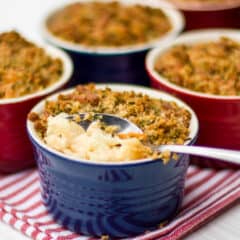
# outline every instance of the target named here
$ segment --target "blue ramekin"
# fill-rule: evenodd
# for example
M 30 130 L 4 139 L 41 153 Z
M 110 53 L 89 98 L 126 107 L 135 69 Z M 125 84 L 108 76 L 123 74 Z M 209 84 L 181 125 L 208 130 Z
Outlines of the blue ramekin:
M 72 58 L 74 63 L 74 75 L 72 85 L 89 82 L 107 82 L 130 83 L 144 85 L 149 85 L 149 78 L 145 71 L 144 62 L 147 51 L 153 47 L 169 42 L 175 39 L 184 27 L 185 23 L 183 16 L 180 12 L 167 3 L 160 0 L 150 0 L 146 1 L 140 0 L 132 0 L 131 4 L 137 3 L 162 9 L 168 17 L 172 24 L 172 28 L 169 32 L 157 39 L 148 43 L 131 46 L 111 48 L 103 47 L 86 47 L 82 45 L 72 43 L 62 40 L 54 35 L 47 29 L 46 22 L 49 17 L 64 6 L 59 6 L 50 11 L 44 19 L 41 28 L 42 35 L 46 41 L 68 52 Z M 124 4 L 129 4 L 129 0 L 117 0 Z M 77 2 L 88 2 L 92 0 L 79 0 Z M 114 1 L 115 0 L 103 0 L 109 2 Z
M 185 177 L 189 162 L 189 156 L 184 154 L 180 154 L 178 161 L 171 159 L 169 163 L 165 164 L 160 160 L 145 159 L 133 162 L 119 163 L 102 163 L 90 162 L 86 160 L 79 160 L 69 157 L 54 150 L 45 145 L 43 141 L 39 138 L 33 126 L 33 122 L 27 121 L 27 128 L 30 139 L 34 147 L 36 160 L 38 164 L 41 186 L 42 196 L 45 204 L 49 212 L 53 215 L 54 219 L 69 229 L 82 234 L 94 236 L 108 235 L 112 237 L 127 237 L 136 235 L 155 228 L 162 222 L 172 219 L 176 214 L 182 202 L 183 196 Z M 185 144 L 192 145 L 197 136 L 198 130 L 198 121 L 194 112 L 185 104 L 176 98 L 164 93 L 146 88 L 126 85 L 109 84 L 107 86 L 116 91 L 131 90 L 149 95 L 152 97 L 175 101 L 179 105 L 188 109 L 192 117 L 190 127 L 190 140 Z M 44 108 L 45 99 L 35 106 L 31 111 L 40 112 Z M 56 99 L 58 93 L 47 99 Z M 105 87 L 106 85 L 97 85 L 97 87 Z M 66 90 L 60 93 L 67 93 Z

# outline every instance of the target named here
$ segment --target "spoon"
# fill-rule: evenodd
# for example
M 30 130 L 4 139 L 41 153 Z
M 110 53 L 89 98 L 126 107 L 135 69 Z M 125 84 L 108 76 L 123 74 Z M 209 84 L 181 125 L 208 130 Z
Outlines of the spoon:
M 87 130 L 89 126 L 94 120 L 98 120 L 103 123 L 107 126 L 117 126 L 118 128 L 116 131 L 116 133 L 132 133 L 130 132 L 139 133 L 143 133 L 141 129 L 139 128 L 134 124 L 126 119 L 109 114 L 101 113 L 95 113 L 92 115 L 91 113 L 91 118 L 88 117 L 89 114 L 85 113 L 79 113 L 80 121 L 78 121 L 78 124 L 85 130 Z M 75 116 L 70 115 L 66 118 L 73 120 Z
M 240 167 L 240 151 L 231 150 L 216 148 L 198 146 L 178 145 L 163 145 L 159 146 L 150 146 L 153 150 L 162 152 L 163 151 L 168 151 L 176 153 L 181 153 L 210 158 L 239 167 Z M 102 122 L 107 126 L 113 125 L 118 127 L 118 133 L 128 133 L 132 132 L 137 133 L 143 133 L 142 130 L 128 120 L 114 115 L 101 113 L 94 114 L 94 118 L 98 119 Z M 79 115 L 82 120 L 78 123 L 86 130 L 92 121 L 93 120 L 85 120 L 86 113 L 80 113 Z M 72 119 L 72 116 L 68 117 Z
M 179 145 L 163 145 L 158 147 L 154 149 L 161 151 L 168 151 L 178 153 L 183 153 L 198 156 L 215 159 L 220 162 L 231 164 L 231 166 L 236 167 L 240 167 L 240 151 L 216 148 L 208 147 L 197 146 Z

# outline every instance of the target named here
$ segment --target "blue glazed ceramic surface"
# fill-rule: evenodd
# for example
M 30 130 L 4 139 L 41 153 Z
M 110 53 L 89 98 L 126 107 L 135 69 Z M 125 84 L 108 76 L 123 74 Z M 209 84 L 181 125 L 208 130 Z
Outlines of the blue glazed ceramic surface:
M 148 86 L 149 84 L 149 78 L 146 72 L 144 63 L 147 50 L 137 52 L 133 53 L 105 55 L 97 54 L 93 54 L 81 52 L 78 52 L 62 48 L 64 50 L 70 55 L 74 63 L 74 71 L 73 80 L 71 85 L 76 85 L 81 83 L 94 82 L 98 83 L 102 82 L 123 83 L 131 83 Z
M 162 222 L 173 218 L 182 204 L 185 177 L 189 161 L 188 155 L 181 154 L 177 161 L 172 159 L 168 164 L 163 164 L 162 160 L 142 160 L 123 163 L 100 163 L 90 162 L 86 160 L 77 160 L 69 157 L 47 147 L 37 135 L 33 127 L 32 123 L 28 120 L 27 127 L 31 142 L 33 143 L 36 158 L 39 170 L 43 199 L 48 209 L 57 221 L 66 227 L 76 232 L 94 236 L 109 235 L 113 237 L 126 237 L 136 235 L 157 227 Z M 190 112 L 192 116 L 190 127 L 190 137 L 192 140 L 187 144 L 192 144 L 196 138 L 198 130 L 198 122 L 195 114 L 189 107 L 179 100 L 167 94 L 141 87 L 125 85 L 117 85 L 110 84 L 106 85 L 97 85 L 98 88 L 103 88 L 107 86 L 116 91 L 130 91 L 141 92 L 147 94 L 152 97 L 175 101 L 178 104 L 187 108 Z M 34 107 L 33 111 L 40 112 L 44 105 L 44 100 Z M 55 100 L 59 93 L 49 97 Z M 61 93 L 66 93 L 73 90 L 68 90 Z
M 115 237 L 124 237 L 139 234 L 145 231 L 156 227 L 163 221 L 169 220 L 174 217 L 182 202 L 185 176 L 188 165 L 188 156 L 183 154 L 178 161 L 172 159 L 168 164 L 164 165 L 161 160 L 156 160 L 148 162 L 118 166 L 110 165 L 105 165 L 89 164 L 78 162 L 70 161 L 51 153 L 34 142 L 41 183 L 43 199 L 48 209 L 53 215 L 56 220 L 66 227 L 74 231 L 88 235 L 100 236 L 105 234 Z

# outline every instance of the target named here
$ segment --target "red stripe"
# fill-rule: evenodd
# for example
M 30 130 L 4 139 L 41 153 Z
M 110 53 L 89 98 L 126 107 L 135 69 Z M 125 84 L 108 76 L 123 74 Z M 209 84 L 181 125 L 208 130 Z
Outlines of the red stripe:
M 48 220 L 50 221 L 42 222 L 34 223 L 33 225 L 38 227 L 48 225 L 54 224 L 57 223 L 53 220 Z
M 31 237 L 33 238 L 37 238 L 35 237 L 40 233 L 42 233 L 47 235 L 49 236 L 44 237 L 45 240 L 45 238 L 48 239 L 52 239 L 52 237 L 50 237 L 47 233 L 45 233 L 40 229 L 36 226 L 32 226 L 28 223 L 26 222 L 21 228 L 21 232 L 22 232 L 27 235 L 27 231 L 29 227 L 33 227 L 36 229 L 31 233 Z
M 31 237 L 34 239 L 36 239 L 37 235 L 41 232 L 37 230 L 35 230 L 31 233 Z
M 187 173 L 187 180 L 188 180 L 192 177 L 202 172 L 203 171 L 199 168 L 197 168 L 192 171 L 193 172 Z
M 9 222 L 10 225 L 14 225 L 16 223 L 17 219 L 16 218 L 12 216 Z
M 238 176 L 235 177 L 230 181 L 226 183 L 224 182 L 227 180 L 232 177 L 235 173 L 233 172 L 231 172 L 224 177 L 220 179 L 214 184 L 209 188 L 205 188 L 207 189 L 197 196 L 197 197 L 193 199 L 188 203 L 184 206 L 184 209 L 188 209 L 189 211 L 189 208 L 193 208 L 193 205 L 196 206 L 195 204 L 199 202 L 202 202 L 210 196 L 214 194 L 214 193 L 218 190 L 214 191 L 217 187 L 221 188 L 225 187 L 225 185 L 229 185 L 236 180 L 237 177 L 238 179 Z M 224 186 L 219 187 L 220 185 L 224 185 Z
M 44 236 L 42 240 L 52 240 L 52 237 L 48 236 L 45 236 L 45 238 Z
M 32 172 L 32 171 L 28 173 L 27 173 L 20 177 L 12 180 L 12 181 L 7 183 L 0 187 L 0 191 L 2 191 L 18 183 L 20 183 L 18 182 L 24 180 L 34 174 L 36 172 Z
M 78 237 L 80 237 L 80 235 L 74 234 L 74 233 L 69 235 L 57 237 L 57 240 L 69 240 L 74 239 Z M 90 240 L 89 238 L 88 240 Z
M 9 210 L 9 213 L 16 216 L 17 213 L 19 213 L 23 214 L 24 212 L 25 211 L 20 210 L 22 211 L 17 210 L 13 208 L 13 210 L 12 208 L 10 212 Z M 34 217 L 28 215 L 24 215 L 21 219 L 24 221 L 27 221 L 29 219 L 34 219 Z M 37 208 L 38 203 L 36 204 L 35 204 L 31 206 L 31 210 L 33 210 Z M 29 212 L 27 212 L 25 213 L 29 214 Z M 45 211 L 44 213 L 46 213 Z
M 216 172 L 212 172 L 210 173 L 204 177 L 205 178 L 200 179 L 186 188 L 185 190 L 185 194 L 187 194 L 194 190 L 200 186 L 204 184 L 209 180 L 218 174 Z
M 3 197 L 0 198 L 2 199 L 0 200 L 5 201 L 9 199 L 14 197 L 15 196 L 19 194 L 35 183 L 37 182 L 38 178 L 39 177 L 36 177 L 28 183 L 23 186 L 22 187 L 7 195 Z
M 50 214 L 46 211 L 44 211 L 35 215 L 31 216 L 32 219 L 36 219 L 44 217 L 49 215 Z
M 27 213 L 28 213 L 34 210 L 40 206 L 43 205 L 42 201 L 37 201 L 37 202 L 31 205 L 24 209 L 18 210 L 20 211 L 24 213 L 24 212 Z
M 37 194 L 40 192 L 38 191 L 40 191 L 38 187 L 31 192 L 21 199 L 15 202 L 11 203 L 12 204 L 10 205 L 15 207 L 22 204 L 32 198 Z
M 169 240 L 173 240 L 178 239 L 194 229 L 195 229 L 200 226 L 199 225 L 201 222 L 201 225 L 204 224 L 209 217 L 212 217 L 224 210 L 224 208 L 238 199 L 238 194 L 232 194 L 231 196 L 223 198 L 223 199 L 209 207 L 205 209 L 198 214 L 194 216 L 188 221 L 172 231 L 168 236 L 165 236 L 160 239 Z M 234 188 L 238 190 L 238 187 Z
M 5 214 L 4 212 L 0 210 L 0 217 L 2 220 Z
M 11 209 L 10 213 L 14 214 L 19 213 L 25 213 L 29 214 L 29 212 L 35 210 L 39 205 L 43 205 L 42 204 L 41 202 L 37 202 L 28 207 L 24 209 L 19 210 L 14 208 L 11 208 Z
M 49 229 L 45 230 L 45 233 L 49 234 L 54 233 L 58 233 L 64 231 L 65 231 L 67 230 L 62 227 L 55 227 L 57 228 Z
M 225 176 L 217 181 L 211 188 L 209 188 L 200 194 L 195 198 L 191 201 L 195 200 L 192 204 L 188 206 L 188 204 L 184 206 L 182 210 L 178 216 L 184 216 L 184 215 L 200 205 L 201 204 L 216 193 L 220 190 L 221 190 L 235 182 L 238 177 L 237 175 L 232 172 L 231 172 Z
M 21 227 L 21 231 L 24 233 L 26 233 L 27 229 L 29 225 L 27 223 L 23 223 L 25 224 Z
M 42 240 L 52 240 L 52 237 L 46 236 L 45 237 L 44 236 Z

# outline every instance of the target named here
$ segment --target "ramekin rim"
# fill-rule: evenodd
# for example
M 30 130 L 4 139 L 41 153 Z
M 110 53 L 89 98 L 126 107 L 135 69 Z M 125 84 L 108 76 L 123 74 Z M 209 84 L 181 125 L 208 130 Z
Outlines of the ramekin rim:
M 66 84 L 70 79 L 73 73 L 73 64 L 71 58 L 62 50 L 47 44 L 39 43 L 37 43 L 37 46 L 43 48 L 49 56 L 54 57 L 60 58 L 63 64 L 63 72 L 60 78 L 54 83 L 48 87 L 40 91 L 39 91 L 19 97 L 15 98 L 8 98 L 0 99 L 0 107 L 1 105 L 10 104 L 14 104 L 27 101 L 33 99 L 41 97 L 51 93 L 57 90 Z
M 131 90 L 144 93 L 148 95 L 151 93 L 156 95 L 160 95 L 158 98 L 176 102 L 178 105 L 183 107 L 189 111 L 191 115 L 191 120 L 189 130 L 190 128 L 190 135 L 189 133 L 190 140 L 186 141 L 184 145 L 191 145 L 195 142 L 198 135 L 199 129 L 199 121 L 196 114 L 190 106 L 181 100 L 167 93 L 157 90 L 146 87 L 139 86 L 131 84 L 120 84 L 113 83 L 109 84 L 96 84 L 97 87 L 102 88 L 109 87 L 116 91 L 120 91 L 115 89 L 124 88 L 121 90 Z M 143 159 L 131 161 L 117 162 L 113 163 L 92 161 L 81 159 L 77 159 L 73 157 L 68 156 L 53 149 L 49 147 L 38 137 L 35 129 L 32 122 L 27 119 L 27 123 L 26 125 L 29 136 L 32 141 L 46 151 L 58 157 L 64 158 L 68 161 L 75 162 L 81 164 L 92 165 L 117 167 L 118 166 L 125 166 L 143 164 L 154 161 L 158 161 L 158 159 Z M 43 107 L 44 103 L 49 99 L 54 99 L 60 94 L 64 94 L 73 91 L 74 87 L 51 95 L 44 99 L 34 106 L 30 112 Z
M 189 3 L 179 3 L 172 1 L 171 2 L 176 8 L 184 11 L 195 12 L 202 12 L 221 11 L 234 9 L 240 7 L 240 1 L 238 0 L 238 2 L 236 2 L 232 1 L 232 2 L 227 4 L 209 3 L 198 3 L 198 4 L 195 2 Z
M 135 53 L 139 52 L 146 51 L 164 42 L 168 42 L 176 37 L 184 29 L 185 25 L 185 19 L 182 13 L 178 10 L 171 4 L 163 0 L 150 0 L 155 2 L 155 4 L 159 5 L 159 8 L 165 12 L 167 16 L 170 20 L 173 26 L 171 30 L 162 36 L 152 41 L 143 44 L 139 44 L 131 46 L 115 47 L 89 47 L 78 44 L 72 43 L 68 41 L 60 39 L 60 38 L 53 35 L 47 28 L 46 24 L 47 20 L 53 13 L 62 8 L 67 4 L 61 4 L 57 7 L 56 7 L 51 10 L 44 16 L 42 21 L 40 25 L 40 30 L 44 39 L 45 39 L 50 43 L 66 50 L 78 53 L 98 55 L 118 55 Z M 72 0 L 68 3 L 83 1 L 87 2 L 90 1 L 95 1 L 93 0 Z M 111 2 L 115 0 L 97 0 L 100 1 Z M 143 5 L 151 5 L 148 1 L 148 3 L 143 3 Z M 119 1 L 125 1 L 123 0 L 116 0 Z M 137 1 L 142 1 L 140 0 L 134 0 Z
M 177 85 L 172 83 L 158 73 L 154 69 L 154 65 L 156 58 L 160 56 L 164 52 L 174 46 L 179 44 L 183 44 L 187 40 L 195 37 L 199 35 L 203 35 L 207 37 L 211 36 L 208 41 L 214 40 L 214 35 L 220 37 L 224 35 L 235 35 L 239 36 L 239 44 L 240 42 L 240 33 L 237 29 L 217 28 L 213 28 L 215 29 L 193 30 L 189 31 L 181 35 L 174 41 L 165 45 L 160 47 L 160 46 L 153 49 L 148 52 L 145 59 L 145 66 L 146 70 L 150 76 L 156 81 L 177 92 L 179 92 L 189 96 L 205 99 L 232 101 L 240 100 L 240 96 L 228 96 L 218 95 L 203 93 L 191 90 Z M 204 40 L 199 38 L 196 42 L 207 42 Z

